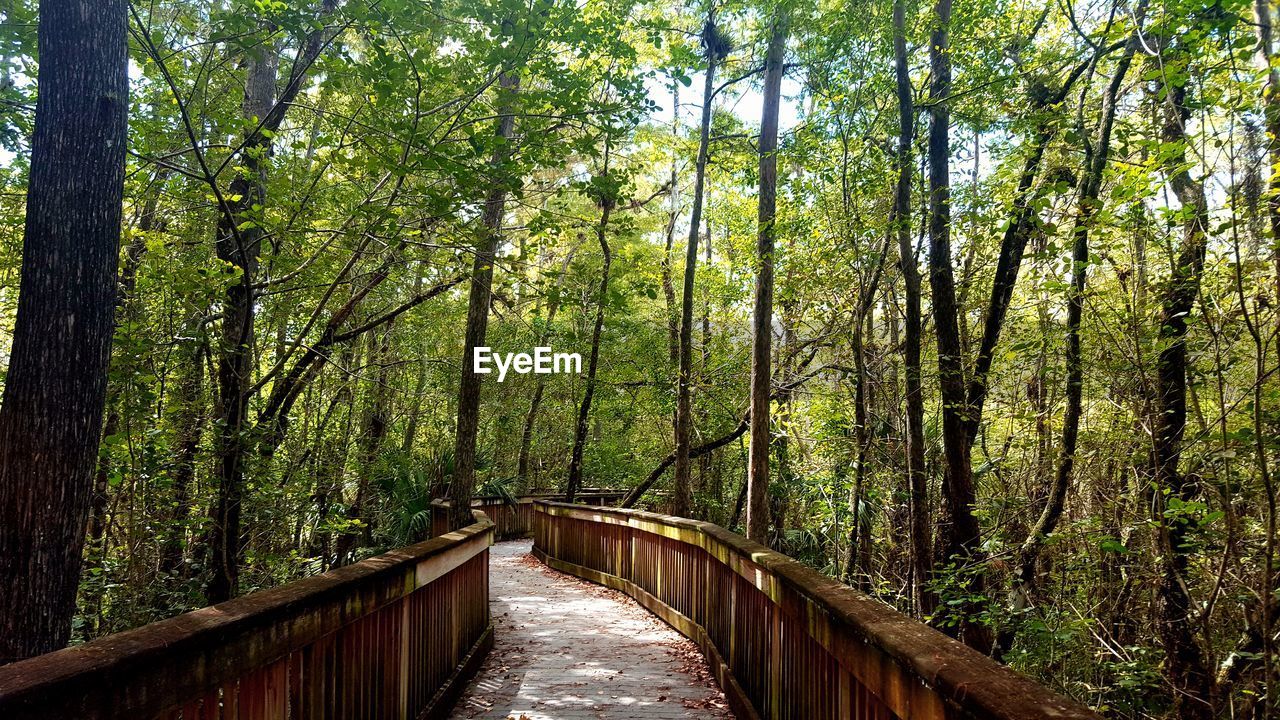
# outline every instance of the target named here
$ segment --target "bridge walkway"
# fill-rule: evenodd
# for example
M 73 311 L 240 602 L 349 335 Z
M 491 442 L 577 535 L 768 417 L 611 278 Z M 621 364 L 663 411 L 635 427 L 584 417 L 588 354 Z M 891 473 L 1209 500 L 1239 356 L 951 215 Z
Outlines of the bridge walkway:
M 451 717 L 460 720 L 585 720 L 634 718 L 638 720 L 725 720 L 733 717 L 697 646 L 621 593 L 549 569 L 530 555 L 530 540 L 499 542 L 490 549 L 490 608 L 495 628 L 495 646 L 457 703 Z

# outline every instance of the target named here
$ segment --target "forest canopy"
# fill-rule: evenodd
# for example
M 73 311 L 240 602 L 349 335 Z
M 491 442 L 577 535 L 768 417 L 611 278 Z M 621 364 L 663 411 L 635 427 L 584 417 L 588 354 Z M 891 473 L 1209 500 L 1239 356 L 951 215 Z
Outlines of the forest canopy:
M 626 505 L 711 521 L 790 555 L 1115 718 L 1268 718 L 1280 712 L 1277 502 L 1280 462 L 1280 79 L 1271 0 L 429 0 L 103 0 L 100 23 L 86 30 L 60 0 L 10 0 L 0 6 L 0 352 L 7 367 L 0 423 L 0 525 L 59 528 L 43 539 L 62 554 L 34 573 L 18 531 L 0 533 L 0 631 L 31 638 L 0 645 L 0 662 L 109 634 L 355 561 L 429 536 L 433 498 L 465 510 L 472 496 L 623 489 Z M 479 347 L 497 353 L 577 353 L 578 372 L 472 372 Z M 46 626 L 22 625 L 12 578 L 43 579 L 60 592 Z M 65 505 L 43 504 L 31 468 L 49 460 Z M 66 316 L 79 356 L 52 352 Z M 66 313 L 38 298 L 76 297 Z

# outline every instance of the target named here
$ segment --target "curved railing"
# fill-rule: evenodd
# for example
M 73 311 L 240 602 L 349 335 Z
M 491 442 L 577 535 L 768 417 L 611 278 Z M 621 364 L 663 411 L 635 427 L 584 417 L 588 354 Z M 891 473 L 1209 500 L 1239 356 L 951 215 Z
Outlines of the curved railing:
M 532 532 L 533 502 L 537 500 L 564 500 L 565 494 L 543 493 L 533 493 L 517 498 L 514 502 L 499 496 L 478 496 L 472 499 L 472 511 L 481 510 L 494 522 L 496 539 L 503 540 L 531 537 Z M 603 506 L 618 503 L 627 493 L 623 491 L 588 489 L 575 495 L 577 502 L 584 505 Z M 451 503 L 446 499 L 432 500 L 432 536 L 437 536 L 449 531 Z
M 295 718 L 386 719 L 410 720 L 443 715 L 492 644 L 488 597 L 488 552 L 495 526 L 481 513 L 475 513 L 475 523 L 461 530 L 335 570 L 60 651 L 0 667 L 0 718 L 7 720 L 49 719 L 282 720 Z
M 1094 713 L 930 628 L 787 557 L 712 524 L 633 510 L 593 508 L 541 501 L 534 503 L 534 554 L 551 567 L 625 592 L 700 645 L 738 718 L 804 719 L 838 718 L 924 720 L 967 718 L 990 720 L 1098 720 Z

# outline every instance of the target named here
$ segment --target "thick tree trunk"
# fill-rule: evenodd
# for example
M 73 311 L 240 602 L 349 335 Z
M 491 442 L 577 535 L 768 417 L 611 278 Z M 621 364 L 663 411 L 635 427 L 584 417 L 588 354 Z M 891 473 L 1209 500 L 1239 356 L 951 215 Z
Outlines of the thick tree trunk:
M 692 497 L 690 453 L 693 423 L 691 400 L 693 307 L 699 235 L 702 220 L 706 167 L 708 161 L 715 73 L 722 58 L 722 41 L 713 19 L 709 18 L 703 31 L 703 42 L 707 55 L 708 65 L 706 69 L 700 127 L 700 138 L 696 166 L 690 222 L 683 281 L 683 293 L 680 320 L 678 378 L 675 430 L 675 461 L 673 477 L 673 514 L 684 517 L 690 514 L 692 507 Z
M 490 164 L 494 177 L 484 208 L 480 236 L 477 240 L 471 281 L 457 414 L 455 454 L 455 470 L 450 489 L 453 525 L 460 527 L 470 522 L 470 504 L 475 484 L 476 451 L 481 393 L 481 376 L 473 372 L 473 357 L 475 348 L 484 346 L 492 294 L 493 269 L 510 182 L 506 175 L 506 166 L 512 152 L 511 143 L 514 133 L 513 105 L 519 89 L 519 77 L 514 71 L 503 71 L 498 83 L 499 107 L 496 135 L 498 139 Z
M 756 273 L 751 372 L 751 425 L 748 460 L 746 521 L 748 538 L 761 543 L 767 542 L 770 439 L 770 417 L 774 260 L 774 249 L 776 233 L 777 155 L 781 81 L 784 69 L 788 19 L 780 10 L 774 21 L 765 61 L 764 101 L 759 144 L 759 177 L 757 251 L 759 266 Z
M 1185 160 L 1186 126 L 1191 114 L 1186 102 L 1186 86 L 1165 85 L 1165 114 L 1161 139 L 1179 149 L 1169 154 L 1170 184 L 1185 210 L 1183 239 L 1163 299 L 1159 333 L 1162 349 L 1157 360 L 1158 389 L 1154 403 L 1157 410 L 1151 462 L 1154 485 L 1153 517 L 1160 554 L 1161 576 L 1157 592 L 1160 603 L 1157 618 L 1157 634 L 1165 650 L 1165 674 L 1175 690 L 1176 714 L 1184 719 L 1213 718 L 1213 683 L 1204 652 L 1196 638 L 1199 610 L 1188 593 L 1187 574 L 1189 563 L 1188 537 L 1196 520 L 1182 513 L 1165 514 L 1168 499 L 1194 503 L 1201 489 L 1194 476 L 1181 473 L 1179 466 L 1187 413 L 1187 375 L 1189 363 L 1186 339 L 1188 320 L 1193 311 L 1205 262 L 1208 210 L 1203 185 L 1191 177 Z
M 911 553 L 912 597 L 917 616 L 923 617 L 933 611 L 933 598 L 926 586 L 932 574 L 931 521 L 925 460 L 924 413 L 921 373 L 922 335 L 921 282 L 911 232 L 912 147 L 915 133 L 915 112 L 905 36 L 905 0 L 894 0 L 894 21 L 895 71 L 899 118 L 899 130 L 896 159 L 898 175 L 895 189 L 894 220 L 904 292 L 904 328 L 903 351 L 907 431 L 906 444 L 906 470 L 909 493 Z
M 104 405 L 113 323 L 122 203 L 128 103 L 126 4 L 120 0 L 42 0 L 39 17 L 39 93 L 31 151 L 18 308 L 0 414 L 0 664 L 61 648 L 70 638 Z
M 946 518 L 941 531 L 942 539 L 941 556 L 944 561 L 956 563 L 960 571 L 972 573 L 971 595 L 981 595 L 983 591 L 980 551 L 980 530 L 974 510 L 976 495 L 973 481 L 967 428 L 965 382 L 952 263 L 950 239 L 949 116 L 948 97 L 951 91 L 951 69 L 949 43 L 951 0 L 937 0 L 931 44 L 931 121 L 928 144 L 930 191 L 929 213 L 930 275 L 937 340 L 945 465 L 943 495 Z M 991 637 L 989 629 L 971 620 L 972 604 L 966 603 L 958 609 L 963 616 L 958 628 L 961 640 L 982 652 L 990 651 Z
M 608 150 L 606 146 L 605 171 L 601 181 L 604 186 L 600 200 L 601 215 L 596 229 L 597 238 L 602 254 L 602 267 L 584 391 L 578 414 L 566 485 L 566 502 L 572 503 L 582 486 L 582 467 L 589 425 L 590 412 L 595 390 L 600 344 L 606 312 L 612 256 L 607 237 L 609 220 L 616 201 L 609 186 L 611 182 L 608 173 Z

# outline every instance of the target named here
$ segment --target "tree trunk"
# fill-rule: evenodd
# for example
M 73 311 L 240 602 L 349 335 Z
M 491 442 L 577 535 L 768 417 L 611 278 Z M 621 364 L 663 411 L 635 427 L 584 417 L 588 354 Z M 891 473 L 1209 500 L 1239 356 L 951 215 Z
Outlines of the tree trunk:
M 976 441 L 988 387 L 987 380 L 1008 309 L 1010 305 L 1027 244 L 1036 226 L 1034 204 L 1035 180 L 1048 143 L 1055 133 L 1047 119 L 1037 124 L 1030 154 L 1024 164 L 1013 208 L 1007 221 L 984 321 L 982 333 L 968 386 L 964 414 L 967 442 L 971 447 Z M 1038 112 L 1046 112 L 1045 108 L 1039 108 Z M 964 346 L 959 344 L 961 354 Z
M 871 514 L 862 512 L 867 459 L 871 438 L 869 427 L 870 409 L 873 402 L 870 374 L 867 362 L 866 331 L 874 326 L 874 306 L 883 267 L 883 260 L 889 253 L 893 233 L 887 233 L 882 246 L 875 255 L 877 259 L 868 276 L 863 274 L 857 307 L 850 335 L 850 342 L 854 365 L 854 428 L 853 437 L 855 446 L 853 487 L 850 496 L 850 511 L 852 518 L 849 533 L 849 549 L 843 574 L 844 583 L 853 584 L 857 579 L 860 587 L 868 587 L 871 554 L 870 537 L 873 526 Z
M 1272 259 L 1275 276 L 1275 298 L 1280 304 L 1280 73 L 1275 66 L 1273 50 L 1273 26 L 1270 0 L 1255 0 L 1255 24 L 1259 45 L 1258 62 L 1265 69 L 1267 79 L 1263 90 L 1265 124 L 1267 140 L 1267 156 L 1269 163 L 1267 203 L 1267 215 L 1273 248 Z M 1263 569 L 1258 587 L 1260 596 L 1264 596 L 1277 586 L 1276 566 L 1277 536 L 1277 500 L 1274 480 L 1264 474 L 1264 488 L 1267 511 Z M 1263 602 L 1259 612 L 1257 633 L 1260 640 L 1261 661 L 1265 669 L 1264 687 L 1276 688 L 1277 671 L 1275 665 L 1274 603 Z M 1272 694 L 1264 694 L 1261 700 L 1264 714 L 1272 705 Z
M 943 443 L 946 465 L 943 478 L 945 522 L 942 528 L 942 559 L 956 562 L 960 571 L 974 573 L 971 595 L 981 595 L 983 591 L 982 572 L 976 565 L 980 562 L 980 531 L 974 509 L 976 495 L 973 482 L 966 419 L 965 383 L 950 243 L 949 152 L 949 114 L 948 97 L 951 92 L 951 66 L 948 34 L 951 14 L 951 0 L 937 0 L 931 41 L 931 121 L 928 144 L 930 191 L 929 211 L 930 275 L 937 339 L 939 380 L 943 420 Z M 958 609 L 962 616 L 958 629 L 960 639 L 984 653 L 991 649 L 990 630 L 970 620 L 975 608 L 967 602 Z
M 905 0 L 894 0 L 894 21 L 895 72 L 899 119 L 899 131 L 896 158 L 898 172 L 894 206 L 894 222 L 897 238 L 899 261 L 904 287 L 904 332 L 903 349 L 907 435 L 906 472 L 909 491 L 911 552 L 912 596 L 917 616 L 923 617 L 933 611 L 933 598 L 926 585 L 932 574 L 931 521 L 925 460 L 924 413 L 921 374 L 922 333 L 921 284 L 915 249 L 911 237 L 912 146 L 915 133 L 915 113 L 905 37 Z
M 1169 154 L 1170 184 L 1186 212 L 1182 241 L 1163 300 L 1159 333 L 1162 349 L 1157 360 L 1156 420 L 1151 462 L 1154 485 L 1153 519 L 1157 530 L 1161 575 L 1157 593 L 1160 603 L 1157 618 L 1157 634 L 1164 648 L 1166 676 L 1175 689 L 1175 714 L 1186 719 L 1212 718 L 1212 677 L 1196 635 L 1199 607 L 1189 596 L 1186 573 L 1189 565 L 1188 535 L 1197 521 L 1184 513 L 1165 514 L 1168 499 L 1193 503 L 1201 490 L 1195 477 L 1180 473 L 1179 465 L 1187 413 L 1187 374 L 1189 362 L 1186 340 L 1188 320 L 1194 307 L 1205 262 L 1208 211 L 1203 185 L 1192 178 L 1186 164 L 1185 147 L 1188 142 L 1185 127 L 1190 117 L 1185 85 L 1165 85 L 1163 141 L 1178 149 Z
M 690 453 L 693 421 L 691 405 L 693 303 L 700 227 L 704 201 L 705 172 L 708 158 L 715 74 L 723 53 L 723 44 L 713 18 L 709 17 L 703 31 L 703 42 L 708 62 L 706 70 L 700 128 L 700 136 L 683 282 L 683 293 L 680 320 L 677 402 L 675 429 L 675 460 L 673 482 L 674 487 L 672 515 L 687 517 L 692 510 L 692 499 Z
M 322 564 L 326 569 L 333 566 L 333 539 L 329 519 L 335 499 L 341 499 L 344 471 L 347 461 L 354 414 L 354 395 L 351 390 L 352 378 L 344 373 L 328 407 L 317 426 L 314 443 L 319 446 L 312 472 L 315 478 L 313 499 L 316 519 L 308 545 L 308 556 L 322 558 Z M 333 416 L 342 405 L 346 405 L 346 418 L 335 439 L 325 440 L 325 432 Z M 345 345 L 337 362 L 346 368 L 354 362 L 355 350 L 353 345 Z
M 863 514 L 861 510 L 864 490 L 867 443 L 867 377 L 863 331 L 864 318 L 858 317 L 854 319 L 857 324 L 851 335 L 851 349 L 854 365 L 854 464 L 854 479 L 849 501 L 850 516 L 849 547 L 842 578 L 845 583 L 864 589 L 866 576 L 859 574 L 859 559 L 863 546 L 867 544 L 867 536 L 863 532 Z
M 241 279 L 229 286 L 225 294 L 218 366 L 219 413 L 215 443 L 219 484 L 210 538 L 212 546 L 212 574 L 205 593 L 210 604 L 226 601 L 238 593 L 239 570 L 243 552 L 241 536 L 241 506 L 244 489 L 244 463 L 249 445 L 247 416 L 249 387 L 253 370 L 253 340 L 255 313 L 253 291 L 262 235 L 261 228 L 248 221 L 254 205 L 264 205 L 270 140 L 256 132 L 246 140 L 243 158 L 244 171 L 231 182 L 227 210 L 220 216 L 215 240 L 218 258 L 240 269 Z M 280 55 L 269 45 L 257 56 L 249 58 L 242 114 L 248 123 L 267 116 L 274 104 Z
M 425 356 L 419 359 L 417 376 L 412 397 L 413 404 L 409 412 L 401 445 L 401 453 L 407 457 L 412 453 L 417 436 L 422 408 L 422 402 L 427 390 L 427 382 L 429 378 L 429 362 Z
M 582 486 L 582 465 L 587 437 L 591 406 L 595 390 L 600 344 L 608 300 L 608 292 L 612 257 L 607 238 L 608 223 L 616 201 L 608 172 L 608 148 L 606 144 L 604 174 L 598 181 L 602 184 L 600 202 L 601 214 L 596 230 L 597 238 L 602 254 L 602 264 L 596 311 L 592 335 L 584 393 L 579 409 L 566 486 L 566 502 L 572 503 Z
M 667 455 L 642 482 L 630 490 L 619 504 L 620 508 L 631 508 L 649 489 L 675 461 L 675 452 Z M 690 450 L 690 458 L 696 458 L 725 446 L 741 437 L 749 429 L 749 411 L 741 420 L 737 426 L 727 434 L 716 439 L 705 443 Z M 735 525 L 739 513 L 735 513 L 735 521 L 730 525 Z
M 1023 165 L 1011 210 L 1006 222 L 978 349 L 968 383 L 964 415 L 965 430 L 970 451 L 977 438 L 988 388 L 987 381 L 1014 291 L 1026 247 L 1035 230 L 1037 179 L 1049 143 L 1056 133 L 1051 109 L 1064 100 L 1074 83 L 1093 63 L 1092 59 L 1077 64 L 1053 95 L 1044 96 L 1036 92 L 1029 92 L 1028 102 L 1040 117 L 1036 122 L 1029 153 Z M 963 359 L 958 363 L 963 375 Z M 962 342 L 959 346 L 963 354 L 965 346 Z
M 207 342 L 202 338 L 197 341 L 184 341 L 180 347 L 185 351 L 180 357 L 183 364 L 174 390 L 172 427 L 173 437 L 173 459 L 170 469 L 173 491 L 172 508 L 169 519 L 170 523 L 161 542 L 159 567 L 163 574 L 173 575 L 177 573 L 182 564 L 186 524 L 191 511 L 197 454 L 205 420 L 205 407 L 203 399 L 204 367 Z
M 310 383 L 315 380 L 328 362 L 330 348 L 356 340 L 366 333 L 392 322 L 400 315 L 418 305 L 440 295 L 466 279 L 464 274 L 439 282 L 427 289 L 416 293 L 412 298 L 355 327 L 343 330 L 362 303 L 374 289 L 387 280 L 393 267 L 401 258 L 402 245 L 387 254 L 382 264 L 364 280 L 340 308 L 333 312 L 318 340 L 310 345 L 281 378 L 276 379 L 256 421 L 258 447 L 264 457 L 271 457 L 286 434 L 290 412 L 297 399 Z
M 680 205 L 678 189 L 677 161 L 678 153 L 673 151 L 670 173 L 671 193 L 670 199 L 671 207 L 665 232 L 665 248 L 661 266 L 661 278 L 667 316 L 668 344 L 669 358 L 672 366 L 677 366 L 679 361 L 679 316 L 676 310 L 675 294 L 672 273 L 671 260 L 675 237 Z M 672 134 L 674 143 L 679 141 L 679 83 L 673 79 L 672 84 L 673 123 Z
M 774 263 L 774 249 L 776 232 L 777 154 L 781 80 L 784 69 L 788 19 L 780 10 L 774 21 L 765 61 L 764 101 L 759 144 L 759 185 L 757 251 L 759 267 L 756 272 L 751 373 L 751 423 L 747 480 L 746 526 L 748 538 L 763 543 L 767 542 L 770 439 L 770 416 Z
M 244 463 L 250 444 L 247 414 L 254 361 L 252 353 L 255 312 L 254 282 L 263 232 L 252 220 L 255 205 L 261 207 L 266 201 L 265 183 L 272 147 L 271 137 L 278 129 L 325 44 L 327 31 L 322 25 L 308 35 L 293 64 L 284 88 L 276 95 L 280 53 L 269 43 L 248 59 L 242 113 L 251 130 L 245 138 L 240 155 L 242 170 L 229 185 L 229 192 L 220 195 L 220 212 L 215 235 L 217 258 L 241 270 L 239 280 L 228 287 L 223 302 L 223 317 L 218 366 L 218 419 L 214 447 L 219 483 L 209 537 L 211 545 L 211 576 L 206 589 L 206 599 L 213 604 L 237 595 L 240 561 L 243 554 L 240 517 L 244 485 Z M 337 8 L 337 0 L 323 0 L 319 13 L 320 22 Z
M 146 234 L 157 226 L 157 208 L 167 170 L 162 168 L 156 171 L 137 223 L 137 232 L 125 249 L 125 259 L 120 269 L 116 307 L 117 317 L 123 316 L 125 321 L 116 324 L 126 324 L 137 304 L 131 303 L 136 287 L 137 273 L 146 250 Z M 107 553 L 107 514 L 111 458 L 100 446 L 90 507 L 83 573 L 91 573 L 104 566 Z M 122 382 L 112 383 L 109 378 L 105 405 L 107 412 L 101 435 L 103 440 L 118 433 L 121 418 Z M 86 592 L 82 602 L 100 618 L 104 583 L 99 583 L 91 591 Z M 118 357 L 115 362 L 126 366 L 123 376 L 130 374 L 137 360 L 136 356 Z M 86 629 L 86 636 L 97 635 L 98 627 Z
M 1085 146 L 1085 173 L 1078 190 L 1076 219 L 1073 230 L 1072 279 L 1068 292 L 1065 360 L 1066 370 L 1066 408 L 1064 412 L 1061 444 L 1054 479 L 1039 517 L 1018 550 L 1014 572 L 1014 586 L 1010 603 L 1013 614 L 1023 612 L 1038 583 L 1036 566 L 1046 539 L 1056 528 L 1062 516 L 1074 466 L 1083 402 L 1083 364 L 1080 332 L 1089 259 L 1089 234 L 1094 218 L 1101 207 L 1100 198 L 1103 175 L 1109 159 L 1111 135 L 1115 117 L 1117 99 L 1132 60 L 1141 42 L 1136 30 L 1128 43 L 1105 93 L 1095 144 Z M 996 652 L 998 656 L 1011 649 L 1013 625 L 1000 636 Z M 1144 15 L 1145 0 L 1135 12 L 1138 19 Z
M 518 458 L 517 473 L 525 490 L 533 487 L 529 480 L 532 440 L 545 390 L 546 382 L 546 374 L 537 374 L 535 381 L 535 388 L 524 421 Z M 555 299 L 549 300 L 545 327 L 539 334 L 538 346 L 547 346 L 560 305 L 559 296 L 559 289 L 574 255 L 574 251 L 569 251 L 562 262 L 559 276 L 557 277 Z
M 711 322 L 710 318 L 712 299 L 709 295 L 704 300 L 701 321 L 700 357 L 699 376 L 705 380 L 710 377 Z M 707 454 L 699 458 L 697 480 L 695 487 L 696 492 L 704 495 L 708 492 L 711 469 L 715 460 L 713 454 Z M 710 267 L 713 260 L 714 236 L 709 218 L 704 224 L 706 241 L 703 246 L 705 266 Z M 703 505 L 695 508 L 696 519 L 707 520 L 707 506 Z M 704 411 L 698 415 L 698 423 L 704 423 L 708 414 Z M 714 496 L 713 504 L 719 502 L 719 496 Z
M 484 345 L 492 294 L 493 266 L 501 232 L 506 200 L 511 180 L 506 177 L 506 166 L 512 152 L 511 143 L 514 133 L 513 105 L 519 89 L 519 76 L 511 71 L 503 71 L 498 82 L 498 118 L 496 132 L 497 142 L 489 165 L 495 177 L 484 206 L 480 236 L 477 240 L 469 297 L 467 320 L 457 414 L 455 454 L 455 471 L 450 490 L 452 505 L 452 525 L 459 527 L 470 523 L 470 504 L 475 484 L 476 450 L 481 392 L 481 376 L 473 372 L 474 349 Z
M 423 400 L 426 392 L 429 375 L 429 363 L 423 346 L 422 353 L 417 364 L 417 373 L 409 411 L 400 450 L 407 460 L 411 454 L 416 440 L 421 415 Z M 421 292 L 423 279 L 422 274 L 417 272 L 415 279 L 414 288 L 415 295 Z
M 391 344 L 391 334 L 395 323 L 388 323 L 380 339 L 374 334 L 369 335 L 369 367 L 377 366 L 377 370 L 366 395 L 367 408 L 364 413 L 359 443 L 359 474 L 356 493 L 347 510 L 347 520 L 353 524 L 339 538 L 334 555 L 337 565 L 344 565 L 354 561 L 355 551 L 360 541 L 367 543 L 371 540 L 372 526 L 366 508 L 369 502 L 370 486 L 373 480 L 379 451 L 386 436 L 390 418 L 390 367 L 388 360 Z M 357 521 L 362 523 L 358 526 L 353 525 Z
M 43 0 L 40 4 L 38 98 L 29 172 L 19 300 L 0 414 L 0 664 L 64 647 L 70 637 L 103 413 L 113 325 L 122 205 L 128 105 L 126 4 L 120 0 Z

